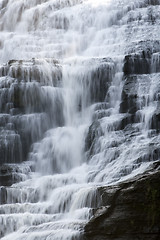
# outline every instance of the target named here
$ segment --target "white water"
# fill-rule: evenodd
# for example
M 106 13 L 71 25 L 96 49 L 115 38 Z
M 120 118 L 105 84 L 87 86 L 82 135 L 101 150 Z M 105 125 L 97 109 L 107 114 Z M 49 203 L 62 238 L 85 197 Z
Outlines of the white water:
M 119 113 L 119 108 L 123 83 L 122 79 L 123 75 L 122 68 L 124 56 L 130 49 L 133 43 L 151 38 L 155 39 L 160 36 L 156 28 L 146 24 L 145 28 L 139 26 L 138 20 L 134 22 L 135 26 L 128 27 L 127 22 L 131 16 L 137 19 L 140 13 L 144 17 L 141 21 L 145 23 L 146 10 L 143 6 L 144 1 L 90 0 L 4 0 L 0 4 L 0 62 L 5 68 L 9 67 L 8 77 L 0 77 L 0 82 L 2 86 L 6 84 L 0 97 L 2 102 L 5 95 L 11 101 L 16 85 L 14 78 L 18 78 L 18 70 L 20 66 L 22 78 L 19 83 L 22 91 L 21 100 L 25 106 L 24 114 L 16 115 L 12 114 L 13 107 L 8 105 L 9 110 L 6 114 L 12 124 L 18 122 L 24 131 L 30 131 L 33 144 L 28 157 L 29 163 L 35 165 L 35 173 L 30 172 L 29 179 L 6 188 L 7 194 L 6 204 L 0 206 L 0 233 L 4 239 L 20 240 L 50 239 L 59 240 L 80 239 L 84 224 L 92 217 L 92 208 L 100 206 L 100 199 L 95 186 L 111 184 L 127 179 L 146 170 L 151 163 L 152 159 L 139 162 L 136 160 L 149 152 L 149 146 L 156 141 L 159 146 L 159 137 L 148 138 L 150 120 L 156 108 L 156 102 L 153 97 L 156 93 L 155 78 L 150 79 L 150 90 L 143 90 L 143 82 L 139 78 L 139 98 L 141 122 L 138 133 L 134 131 L 125 134 L 121 131 L 115 131 L 124 115 Z M 85 141 L 89 127 L 92 123 L 93 118 L 97 119 L 99 114 L 103 114 L 105 110 L 105 116 L 99 119 L 99 127 L 95 126 L 97 135 L 96 141 L 92 147 L 92 153 L 88 160 L 88 155 L 85 151 Z M 25 60 L 21 64 L 16 62 L 8 66 L 7 62 L 12 59 Z M 102 85 L 100 76 L 105 74 L 106 83 Z M 5 130 L 5 138 L 15 135 Z M 102 109 L 100 101 L 105 103 L 107 107 Z M 145 97 L 146 104 L 141 104 L 141 100 Z M 109 85 L 108 89 L 103 89 L 105 84 Z M 128 12 L 129 5 L 132 10 Z M 19 142 L 18 148 L 22 150 Z M 9 86 L 9 92 L 5 89 Z M 131 140 L 130 134 L 134 135 Z M 33 106 L 37 100 L 36 107 Z M 44 107 L 42 103 L 47 103 Z

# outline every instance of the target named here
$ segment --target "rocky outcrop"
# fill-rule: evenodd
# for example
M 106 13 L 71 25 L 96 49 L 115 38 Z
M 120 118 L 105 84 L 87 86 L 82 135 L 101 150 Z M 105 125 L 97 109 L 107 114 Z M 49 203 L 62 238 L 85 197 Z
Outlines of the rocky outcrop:
M 62 94 L 58 91 L 52 91 L 51 86 L 57 86 L 57 90 L 60 84 L 62 76 L 62 72 L 61 67 L 57 60 L 51 59 L 33 59 L 29 60 L 12 60 L 0 66 L 0 166 L 4 163 L 19 163 L 26 160 L 32 143 L 37 141 L 42 138 L 44 132 L 53 126 L 53 118 L 56 124 L 62 125 L 64 122 L 62 104 Z M 5 175 L 6 179 L 11 177 Z M 1 184 L 3 185 L 3 181 L 1 180 Z M 43 70 L 46 68 L 46 72 Z M 12 180 L 6 180 L 10 182 Z
M 135 47 L 130 49 L 130 54 L 126 55 L 125 58 L 124 62 L 124 66 L 123 70 L 125 75 L 132 74 L 147 74 L 160 71 L 159 66 L 159 59 L 160 43 L 158 40 L 152 41 L 148 40 L 146 41 L 141 41 L 135 44 L 134 46 Z
M 97 153 L 94 149 L 94 145 L 98 146 L 97 151 L 100 156 L 98 159 L 102 156 L 108 157 L 109 153 L 114 149 L 119 150 L 125 141 L 128 152 L 124 159 L 130 158 L 129 153 L 129 143 L 142 133 L 148 136 L 141 146 L 138 140 L 136 151 L 133 151 L 134 160 L 131 171 L 146 162 L 155 161 L 151 169 L 143 174 L 121 183 L 111 186 L 104 186 L 97 189 L 100 196 L 99 202 L 101 207 L 93 208 L 93 216 L 85 228 L 84 240 L 156 240 L 160 239 L 160 209 L 159 205 L 160 199 L 160 169 L 159 158 L 160 154 L 158 142 L 160 127 L 160 111 L 159 105 L 160 87 L 159 83 L 160 77 L 160 41 L 156 34 L 152 34 L 159 24 L 159 16 L 158 12 L 160 0 L 146 1 L 133 1 L 132 7 L 127 1 L 122 10 L 120 7 L 115 18 L 111 19 L 111 24 L 127 24 L 126 37 L 128 42 L 124 58 L 123 71 L 123 84 L 120 107 L 120 111 L 121 115 L 113 129 L 117 133 L 117 137 L 122 131 L 124 138 L 122 142 L 115 139 L 115 142 L 109 145 L 105 149 L 103 140 L 100 143 L 100 137 L 103 139 L 103 130 L 104 132 L 103 118 L 108 117 L 109 113 L 106 106 L 101 104 L 102 108 L 100 110 L 95 108 L 94 120 L 97 120 L 90 126 L 86 140 L 86 147 L 92 163 L 94 160 L 92 156 Z M 120 171 L 121 177 L 130 173 L 131 164 L 128 165 Z M 154 136 L 154 140 L 148 144 L 143 153 L 142 152 L 147 140 Z M 120 172 L 118 162 L 115 165 L 115 169 Z M 117 156 L 113 158 L 109 158 L 111 164 Z M 110 124 L 114 124 L 109 122 L 107 129 L 111 130 Z M 144 33 L 145 38 L 138 38 Z M 112 139 L 112 135 L 107 134 L 107 137 Z M 138 148 L 141 150 L 137 156 Z M 151 35 L 146 35 L 151 31 Z M 134 148 L 133 144 L 130 148 Z M 108 176 L 111 173 L 107 172 Z M 156 137 L 158 141 L 155 141 Z M 99 154 L 103 152 L 103 155 Z
M 145 174 L 136 177 L 123 183 L 114 186 L 106 187 L 99 187 L 98 191 L 100 192 L 102 204 L 100 208 L 94 209 L 94 215 L 86 226 L 85 229 L 85 240 L 112 240 L 110 239 L 118 240 L 135 240 L 139 239 L 158 240 L 160 235 L 160 208 L 159 204 L 160 200 L 160 165 L 158 162 L 153 165 L 157 170 L 153 172 L 146 172 Z
M 40 83 L 42 85 L 58 86 L 59 82 L 61 81 L 62 75 L 62 67 L 60 63 L 55 59 L 37 59 L 33 58 L 30 60 L 11 60 L 6 63 L 7 64 L 2 64 L 0 67 L 0 77 L 10 77 L 17 80 L 17 82 L 22 82 L 20 81 L 27 82 L 36 81 Z M 44 73 L 44 68 L 46 71 L 46 73 Z M 3 85 L 5 86 L 5 81 Z
M 56 126 L 64 126 L 64 92 L 62 86 L 62 75 L 64 64 L 69 69 L 77 65 L 73 62 L 65 62 L 52 59 L 33 59 L 29 60 L 12 60 L 0 66 L 0 146 L 0 165 L 4 163 L 19 163 L 26 160 L 32 144 L 42 138 L 44 133 L 49 129 Z M 115 64 L 111 58 L 92 58 L 85 60 L 81 59 L 80 64 L 82 70 L 77 77 L 81 88 L 86 88 L 88 91 L 88 95 L 84 96 L 83 94 L 77 97 L 77 104 L 80 111 L 84 100 L 82 97 L 86 98 L 87 103 L 104 101 L 106 93 L 112 81 L 112 79 L 115 73 Z M 87 64 L 90 68 L 85 68 Z
M 17 182 L 22 181 L 28 178 L 31 173 L 34 169 L 34 167 L 33 163 L 29 162 L 23 162 L 25 163 L 17 164 L 4 164 L 0 166 L 0 186 L 8 186 L 12 185 L 12 184 Z M 3 195 L 1 192 L 1 196 Z

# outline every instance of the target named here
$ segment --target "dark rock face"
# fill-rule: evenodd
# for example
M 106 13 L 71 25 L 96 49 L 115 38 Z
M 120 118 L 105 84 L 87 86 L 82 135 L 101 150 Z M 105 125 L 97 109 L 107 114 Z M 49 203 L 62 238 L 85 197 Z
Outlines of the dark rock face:
M 33 59 L 29 60 L 12 60 L 0 66 L 0 150 L 0 166 L 2 170 L 0 174 L 0 185 L 6 186 L 16 182 L 19 178 L 15 177 L 14 172 L 15 168 L 10 172 L 10 167 L 6 167 L 6 163 L 16 164 L 27 160 L 32 144 L 40 140 L 48 129 L 65 125 L 64 114 L 64 94 L 62 86 L 62 75 L 63 62 L 60 62 L 54 59 Z M 88 93 L 85 97 L 83 94 L 77 97 L 77 110 L 80 111 L 83 103 L 83 96 L 89 106 L 92 103 L 104 101 L 107 92 L 115 74 L 115 64 L 111 58 L 93 58 L 92 59 L 79 61 L 83 71 L 77 76 L 81 88 L 86 88 Z M 87 149 L 88 151 L 96 134 L 92 133 L 88 138 L 89 143 L 88 144 Z M 68 62 L 67 61 L 66 66 L 73 68 L 74 63 Z M 92 131 L 96 130 L 96 118 L 93 124 Z M 85 68 L 87 64 L 90 68 Z M 79 73 L 73 73 L 73 75 Z M 94 152 L 94 146 L 92 146 Z M 71 73 L 72 78 L 72 70 Z
M 90 127 L 89 128 L 87 136 L 85 140 L 85 147 L 86 149 L 84 150 L 88 151 L 89 149 L 89 156 L 91 156 L 97 153 L 95 152 L 98 151 L 98 147 L 96 143 L 96 147 L 95 145 L 97 137 L 98 139 L 102 134 L 103 136 L 103 132 L 102 130 L 99 122 L 98 121 L 94 121 Z
M 34 170 L 34 165 L 28 162 L 27 163 L 23 163 L 18 165 L 16 164 L 4 164 L 0 166 L 0 186 L 8 186 L 12 185 L 12 184 L 26 179 L 24 178 L 30 175 L 29 174 Z
M 143 175 L 131 180 L 112 187 L 100 187 L 99 190 L 102 200 L 102 207 L 95 210 L 95 214 L 85 228 L 85 239 L 90 240 L 90 239 L 95 240 L 108 240 L 112 239 L 117 240 L 131 240 L 143 239 L 158 240 L 160 235 L 160 208 L 159 204 L 160 198 L 160 172 L 159 170 L 154 173 L 147 173 Z
M 146 56 L 145 52 L 141 54 L 135 54 L 126 56 L 125 59 L 124 68 L 124 72 L 126 75 L 129 74 L 146 74 L 150 73 L 151 58 L 148 57 L 150 56 Z
M 135 48 L 131 49 L 133 48 L 130 49 L 131 53 L 130 54 L 125 56 L 123 70 L 125 75 L 134 74 L 144 74 L 155 73 L 160 71 L 159 66 L 159 60 L 160 42 L 158 41 L 151 41 L 147 40 L 149 41 L 142 41 L 137 44 L 135 44 Z M 135 50 L 136 48 L 136 52 Z
M 54 92 L 50 90 L 50 86 L 59 86 L 62 75 L 60 66 L 56 60 L 50 60 L 50 63 L 53 68 L 48 75 L 44 76 L 43 65 L 44 61 L 33 59 L 29 61 L 21 61 L 11 60 L 6 64 L 0 65 L 0 76 L 1 80 L 0 85 L 0 166 L 4 163 L 19 163 L 26 160 L 32 143 L 37 141 L 42 138 L 44 132 L 54 125 L 64 125 L 63 109 L 62 106 L 63 102 L 61 93 L 54 91 Z M 52 95 L 55 95 L 54 100 Z
M 61 81 L 62 76 L 62 72 L 61 67 L 58 61 L 54 59 L 46 60 L 48 59 L 44 60 L 34 59 L 34 58 L 30 60 L 11 60 L 5 64 L 3 64 L 0 68 L 0 76 L 4 77 L 7 76 L 15 79 L 19 82 L 24 81 L 24 82 L 28 82 L 35 81 L 41 83 L 41 85 L 50 85 L 57 86 L 59 81 Z M 44 62 L 48 67 L 49 65 L 54 66 L 54 68 L 50 68 L 50 76 L 45 75 L 44 70 Z
M 128 77 L 124 80 L 125 82 L 123 89 L 122 96 L 122 101 L 120 107 L 120 112 L 123 113 L 127 113 L 125 112 L 131 113 L 131 114 L 136 112 L 137 110 L 137 95 L 136 91 L 137 87 L 137 76 L 135 75 L 133 75 Z
M 160 111 L 159 102 L 156 110 L 152 117 L 151 122 L 151 127 L 152 129 L 156 129 L 157 133 L 159 133 L 160 127 Z
M 113 79 L 113 78 L 115 71 L 115 67 L 114 63 L 111 59 L 103 58 L 100 63 L 91 73 L 91 80 L 90 87 L 91 101 L 94 102 L 103 102 L 105 99 L 106 93 Z
M 93 216 L 85 228 L 84 239 L 87 240 L 160 240 L 160 209 L 159 205 L 160 199 L 160 179 L 159 156 L 160 156 L 159 147 L 154 143 L 148 146 L 143 154 L 135 159 L 135 167 L 143 162 L 152 161 L 157 161 L 153 167 L 152 171 L 136 177 L 123 183 L 108 187 L 99 187 L 97 191 L 101 197 L 99 201 L 101 206 L 93 210 Z M 124 59 L 123 72 L 123 86 L 120 107 L 120 112 L 123 116 L 113 130 L 117 132 L 122 131 L 125 137 L 124 142 L 131 142 L 134 137 L 140 134 L 140 130 L 144 129 L 148 131 L 148 137 L 153 136 L 158 137 L 160 128 L 159 100 L 160 90 L 159 84 L 160 76 L 160 43 L 159 39 L 149 38 L 145 40 L 139 40 L 134 42 L 131 34 L 131 41 L 128 45 Z M 129 35 L 135 27 L 137 32 L 143 28 L 143 24 L 151 28 L 159 24 L 159 19 L 156 8 L 158 9 L 160 4 L 160 0 L 146 1 L 133 2 L 133 5 L 119 10 L 116 17 L 111 20 L 110 24 L 122 24 L 124 16 L 127 21 L 123 23 L 127 23 Z M 93 147 L 99 140 L 97 131 L 101 126 L 95 127 L 96 130 L 93 129 L 93 125 L 91 125 L 86 139 L 86 145 L 92 160 Z M 110 114 L 105 105 L 101 104 L 102 108 L 98 112 L 95 109 L 95 119 L 99 121 Z M 155 109 L 150 114 L 147 124 L 142 110 L 151 106 Z M 124 177 L 129 170 L 124 168 L 121 173 Z M 120 147 L 121 143 L 115 143 L 114 148 Z M 107 150 L 108 152 L 113 146 L 109 146 Z

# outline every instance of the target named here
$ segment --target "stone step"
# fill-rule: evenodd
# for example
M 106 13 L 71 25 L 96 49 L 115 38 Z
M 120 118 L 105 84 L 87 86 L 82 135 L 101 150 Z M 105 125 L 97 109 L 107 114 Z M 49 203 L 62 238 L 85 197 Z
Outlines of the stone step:
M 0 76 L 7 76 L 7 78 L 3 78 L 3 81 L 0 82 L 1 86 L 2 87 L 6 87 L 10 85 L 15 81 L 16 82 L 22 82 L 20 81 L 26 82 L 30 82 L 34 81 L 38 82 L 42 85 L 58 86 L 59 82 L 60 82 L 62 77 L 62 73 L 61 66 L 57 60 L 51 59 L 34 59 L 30 60 L 26 60 L 28 61 L 22 60 L 11 60 L 7 63 L 0 66 Z M 12 79 L 14 78 L 15 80 Z
M 2 162 L 1 161 L 0 172 L 0 186 L 9 186 L 14 183 L 17 182 L 27 180 L 30 176 L 31 173 L 34 169 L 34 164 L 30 162 L 25 162 L 21 164 L 2 164 Z M 4 196 L 1 198 L 5 199 L 6 197 L 6 192 L 7 194 L 5 187 L 4 188 L 2 187 L 4 189 L 1 189 L 1 194 Z M 4 201 L 3 199 L 2 203 Z M 17 158 L 16 160 L 18 160 Z

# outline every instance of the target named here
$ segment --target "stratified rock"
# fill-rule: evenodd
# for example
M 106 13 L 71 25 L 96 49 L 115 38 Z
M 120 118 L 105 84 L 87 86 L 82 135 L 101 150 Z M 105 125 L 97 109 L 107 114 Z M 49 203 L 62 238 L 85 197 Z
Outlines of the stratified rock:
M 160 47 L 160 42 L 157 40 L 153 41 L 147 40 L 149 41 L 141 41 L 137 43 L 134 44 L 134 48 L 131 47 L 129 51 L 131 53 L 127 55 L 126 54 L 124 61 L 124 65 L 123 70 L 125 75 L 134 74 L 144 74 L 155 73 L 160 71 L 159 65 L 160 65 L 159 57 Z
M 133 75 L 128 77 L 124 80 L 125 82 L 122 93 L 122 101 L 120 107 L 120 112 L 123 113 L 127 113 L 125 112 L 131 113 L 135 113 L 137 110 L 137 88 L 138 90 L 137 76 L 135 75 Z
M 106 187 L 99 187 L 99 191 L 101 195 L 102 201 L 102 207 L 97 209 L 93 217 L 90 221 L 85 228 L 85 234 L 86 240 L 126 240 L 136 240 L 141 239 L 154 240 L 158 240 L 160 235 L 160 208 L 159 204 L 160 200 L 160 171 L 156 170 L 155 172 L 148 172 L 131 180 L 125 182 L 114 186 Z M 154 166 L 158 169 L 160 168 L 159 161 Z
M 34 170 L 33 162 L 32 164 L 29 162 L 25 162 L 27 163 L 17 164 L 4 164 L 0 166 L 0 186 L 9 186 L 13 184 L 14 183 L 25 180 L 29 177 L 30 173 Z
M 90 76 L 91 82 L 89 82 L 90 87 L 91 101 L 96 102 L 103 102 L 105 99 L 106 94 L 113 79 L 113 77 L 115 73 L 115 65 L 112 59 L 103 58 L 101 59 L 93 59 L 97 65 L 97 66 L 93 68 L 90 74 L 91 74 Z
M 58 61 L 54 59 L 33 59 L 29 60 L 11 60 L 7 63 L 0 66 L 0 166 L 4 163 L 19 163 L 27 159 L 30 148 L 33 142 L 35 142 L 42 138 L 44 133 L 55 124 L 60 125 L 64 124 L 62 91 L 61 91 L 59 86 L 61 81 L 62 75 L 61 67 Z M 56 88 L 51 88 L 51 86 L 56 86 Z M 44 71 L 45 67 L 47 71 Z
M 160 107 L 158 102 L 158 106 L 157 109 L 153 115 L 151 121 L 151 127 L 152 129 L 156 129 L 156 132 L 159 133 L 160 129 Z
M 97 142 L 96 142 L 99 137 L 103 135 L 103 132 L 99 121 L 94 121 L 89 128 L 85 141 L 85 150 L 88 151 L 89 155 L 90 156 L 94 155 L 96 152 L 94 151 L 98 151 L 98 149 Z
M 5 64 L 1 65 L 0 68 L 0 77 L 7 76 L 11 78 L 13 78 L 17 80 L 17 82 L 21 82 L 22 80 L 25 82 L 37 81 L 38 82 L 42 85 L 46 85 L 57 86 L 61 80 L 62 76 L 62 69 L 60 63 L 55 59 L 34 59 L 34 58 L 30 60 L 11 60 Z M 46 73 L 43 72 L 46 67 Z
M 148 127 L 151 129 L 156 129 L 157 133 L 158 132 L 160 128 L 159 121 L 159 103 L 160 87 L 159 83 L 160 75 L 159 73 L 153 73 L 151 74 L 147 74 L 131 75 L 125 76 L 124 80 L 124 84 L 122 92 L 122 101 L 120 105 L 120 112 L 123 113 L 127 113 L 129 118 L 127 119 L 126 124 L 132 123 L 139 122 L 143 121 L 143 114 L 141 111 L 145 108 L 152 106 L 155 109 L 151 109 L 147 111 L 154 111 L 152 112 L 151 112 L 150 119 L 148 123 Z M 152 100 L 152 104 L 151 106 L 151 102 Z M 125 124 L 122 124 L 124 126 Z

